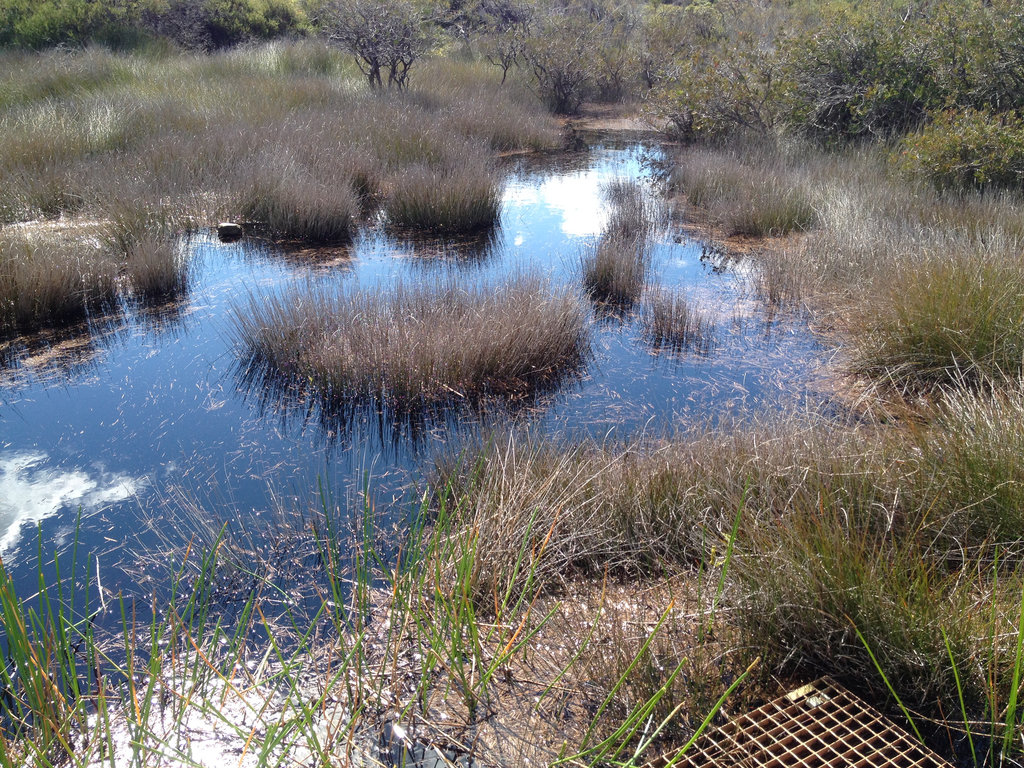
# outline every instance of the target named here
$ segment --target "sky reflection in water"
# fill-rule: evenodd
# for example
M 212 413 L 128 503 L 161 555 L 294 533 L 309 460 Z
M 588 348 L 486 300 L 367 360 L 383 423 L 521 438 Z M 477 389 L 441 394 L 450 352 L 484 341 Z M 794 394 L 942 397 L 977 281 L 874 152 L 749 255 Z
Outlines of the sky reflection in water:
M 795 404 L 810 396 L 808 385 L 823 358 L 803 324 L 791 318 L 768 319 L 716 255 L 668 231 L 654 249 L 655 280 L 680 291 L 718 319 L 717 340 L 709 355 L 652 351 L 642 338 L 635 314 L 594 321 L 594 355 L 585 371 L 535 398 L 481 409 L 467 408 L 397 418 L 385 409 L 361 408 L 325 413 L 251 385 L 239 369 L 228 336 L 228 311 L 252 292 L 282 289 L 299 280 L 366 286 L 399 280 L 433 282 L 449 279 L 494 282 L 519 269 L 537 269 L 559 282 L 578 282 L 578 259 L 608 218 L 601 186 L 618 177 L 647 177 L 656 148 L 633 144 L 560 157 L 510 160 L 500 227 L 466 241 L 410 240 L 376 228 L 361 233 L 352 246 L 324 251 L 287 250 L 256 240 L 224 245 L 205 235 L 192 241 L 196 274 L 187 298 L 161 312 L 125 309 L 104 335 L 64 334 L 59 344 L 23 343 L 0 366 L 0 553 L 28 585 L 25 550 L 35 548 L 34 525 L 40 525 L 44 542 L 60 542 L 83 510 L 82 543 L 112 562 L 175 532 L 166 530 L 178 499 L 208 510 L 216 521 L 245 520 L 282 501 L 295 510 L 316 502 L 318 484 L 329 485 L 337 498 L 360 489 L 368 473 L 378 506 L 407 498 L 409 484 L 439 450 L 450 450 L 485 429 L 514 422 L 562 434 L 625 437 L 663 432 L 679 422 L 730 417 Z

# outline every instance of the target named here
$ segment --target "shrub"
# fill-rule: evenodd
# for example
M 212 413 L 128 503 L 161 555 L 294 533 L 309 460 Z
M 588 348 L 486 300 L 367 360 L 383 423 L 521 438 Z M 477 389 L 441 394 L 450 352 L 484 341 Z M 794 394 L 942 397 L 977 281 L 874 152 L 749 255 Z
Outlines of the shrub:
M 786 46 L 785 54 L 791 104 L 790 123 L 807 134 L 825 140 L 843 140 L 867 137 L 888 138 L 902 134 L 922 123 L 928 111 L 940 105 L 943 98 L 930 48 L 923 33 L 915 26 L 884 14 L 868 18 L 847 16 L 828 23 L 812 34 L 805 34 Z
M 300 33 L 305 30 L 307 24 L 303 11 L 291 0 L 148 0 L 142 11 L 142 23 L 155 34 L 169 39 L 186 48 L 208 51 L 225 48 L 250 40 L 260 40 Z
M 417 59 L 426 51 L 428 43 L 424 25 L 417 9 L 405 0 L 335 0 L 324 6 L 322 24 L 329 37 L 352 55 L 371 88 L 384 87 L 386 74 L 386 86 L 402 89 L 406 86 L 410 69 Z
M 985 110 L 968 109 L 964 110 L 947 110 L 934 115 L 927 125 L 904 139 L 899 146 L 898 166 L 906 172 L 926 179 L 939 188 L 967 189 L 993 187 L 1020 187 L 1024 181 L 1024 117 L 1013 111 L 996 114 Z
M 596 68 L 595 51 L 599 43 L 599 26 L 582 14 L 567 10 L 551 9 L 537 20 L 536 32 L 529 40 L 524 53 L 541 97 L 554 112 L 573 115 L 590 93 Z

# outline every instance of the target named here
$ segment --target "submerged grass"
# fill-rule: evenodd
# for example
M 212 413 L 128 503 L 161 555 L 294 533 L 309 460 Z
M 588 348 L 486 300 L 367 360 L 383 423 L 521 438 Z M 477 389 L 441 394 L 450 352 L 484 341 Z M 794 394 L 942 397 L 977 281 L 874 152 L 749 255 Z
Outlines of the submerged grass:
M 553 289 L 537 276 L 525 275 L 500 284 L 464 288 L 451 284 L 434 287 L 397 285 L 372 289 L 343 288 L 335 292 L 307 284 L 285 295 L 253 295 L 245 306 L 235 307 L 233 323 L 234 341 L 245 366 L 259 368 L 297 388 L 311 387 L 319 397 L 336 402 L 376 397 L 405 407 L 496 394 L 525 394 L 578 368 L 588 354 L 589 341 L 586 312 L 570 291 Z
M 701 312 L 682 294 L 662 289 L 651 293 L 646 297 L 641 318 L 641 331 L 654 349 L 664 349 L 675 352 L 693 351 L 705 355 L 714 347 L 716 326 L 714 319 Z

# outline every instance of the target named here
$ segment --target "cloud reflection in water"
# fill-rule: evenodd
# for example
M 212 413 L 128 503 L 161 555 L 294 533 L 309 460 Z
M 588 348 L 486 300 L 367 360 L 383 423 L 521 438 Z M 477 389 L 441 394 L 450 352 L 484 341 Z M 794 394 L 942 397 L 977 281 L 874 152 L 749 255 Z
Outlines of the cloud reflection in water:
M 0 453 L 0 555 L 8 556 L 14 548 L 26 524 L 36 525 L 59 512 L 62 508 L 82 509 L 86 514 L 132 497 L 145 485 L 144 479 L 109 472 L 96 468 L 91 470 L 65 469 L 48 466 L 49 456 L 43 452 Z

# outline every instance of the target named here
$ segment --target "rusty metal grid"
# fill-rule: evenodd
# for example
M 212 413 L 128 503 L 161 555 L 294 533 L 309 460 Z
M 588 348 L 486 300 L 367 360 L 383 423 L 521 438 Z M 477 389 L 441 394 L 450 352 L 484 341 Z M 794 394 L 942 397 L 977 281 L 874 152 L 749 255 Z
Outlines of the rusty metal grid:
M 673 765 L 689 768 L 821 768 L 839 766 L 910 768 L 952 768 L 950 764 L 920 744 L 874 709 L 828 678 L 823 678 L 787 694 L 751 712 L 737 717 L 702 737 Z

